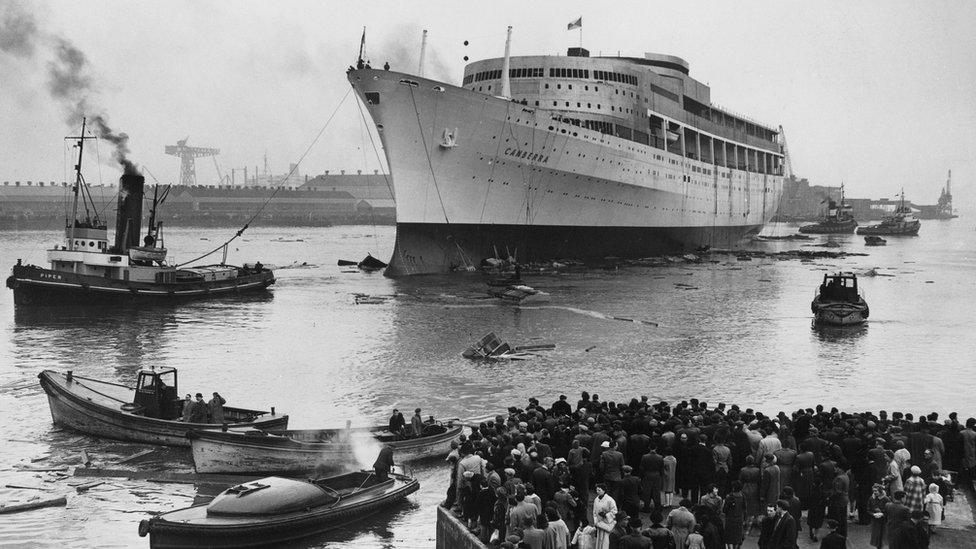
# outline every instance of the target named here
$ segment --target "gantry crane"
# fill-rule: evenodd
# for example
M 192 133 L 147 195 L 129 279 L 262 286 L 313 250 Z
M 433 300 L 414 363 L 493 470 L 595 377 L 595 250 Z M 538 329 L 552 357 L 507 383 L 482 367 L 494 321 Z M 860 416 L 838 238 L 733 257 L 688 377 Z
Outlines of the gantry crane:
M 202 157 L 215 157 L 221 152 L 217 148 L 197 147 L 192 147 L 187 145 L 189 136 L 181 140 L 177 141 L 176 145 L 165 147 L 165 154 L 179 157 L 181 160 L 181 169 L 180 184 L 186 186 L 196 184 L 195 162 L 195 158 Z M 223 178 L 218 167 L 218 175 L 223 183 Z M 217 167 L 216 158 L 214 160 Z

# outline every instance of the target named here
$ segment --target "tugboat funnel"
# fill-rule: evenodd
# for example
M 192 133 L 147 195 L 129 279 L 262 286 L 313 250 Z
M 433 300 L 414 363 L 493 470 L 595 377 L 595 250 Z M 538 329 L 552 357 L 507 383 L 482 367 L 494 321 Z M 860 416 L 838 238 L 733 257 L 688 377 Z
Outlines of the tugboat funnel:
M 116 224 L 115 241 L 115 253 L 125 253 L 129 247 L 139 246 L 141 227 L 142 206 L 144 190 L 144 176 L 136 174 L 125 174 L 120 179 Z

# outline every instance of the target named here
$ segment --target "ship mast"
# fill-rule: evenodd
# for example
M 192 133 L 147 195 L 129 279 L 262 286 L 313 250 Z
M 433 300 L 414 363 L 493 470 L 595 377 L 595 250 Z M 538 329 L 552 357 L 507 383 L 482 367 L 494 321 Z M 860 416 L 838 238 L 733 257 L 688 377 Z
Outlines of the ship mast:
M 424 29 L 423 31 L 419 62 L 419 75 L 422 79 L 424 76 L 425 56 L 427 41 L 428 30 Z
M 83 156 L 83 148 L 85 139 L 94 139 L 94 137 L 86 137 L 85 132 L 87 119 L 83 117 L 83 120 L 81 132 L 77 145 L 79 149 L 78 161 L 75 166 L 76 176 L 76 180 L 73 187 L 73 199 L 72 214 L 70 222 L 70 236 L 68 244 L 68 250 L 75 250 L 75 228 L 77 224 L 78 201 L 82 183 L 81 167 Z
M 510 80 L 509 76 L 510 64 L 510 46 L 512 30 L 512 26 L 507 26 L 507 35 L 504 56 L 502 65 L 501 86 L 501 97 L 507 99 L 511 99 Z

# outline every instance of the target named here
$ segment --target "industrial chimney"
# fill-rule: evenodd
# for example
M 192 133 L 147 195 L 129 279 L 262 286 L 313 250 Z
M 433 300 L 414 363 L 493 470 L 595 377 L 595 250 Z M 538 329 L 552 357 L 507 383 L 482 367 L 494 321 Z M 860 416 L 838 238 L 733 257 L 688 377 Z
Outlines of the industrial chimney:
M 115 238 L 115 253 L 125 253 L 130 247 L 139 246 L 141 227 L 142 206 L 144 190 L 144 176 L 136 174 L 125 174 L 120 179 Z

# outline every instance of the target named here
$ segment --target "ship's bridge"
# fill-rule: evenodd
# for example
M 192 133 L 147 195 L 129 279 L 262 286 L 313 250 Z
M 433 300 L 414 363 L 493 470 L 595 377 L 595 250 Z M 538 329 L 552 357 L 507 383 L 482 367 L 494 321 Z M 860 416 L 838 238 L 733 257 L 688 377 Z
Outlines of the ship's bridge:
M 709 86 L 692 78 L 688 62 L 677 56 L 647 52 L 643 57 L 591 57 L 584 48 L 570 48 L 567 56 L 519 56 L 510 58 L 509 73 L 511 99 L 528 106 L 553 111 L 553 117 L 572 124 L 641 143 L 691 158 L 736 168 L 781 175 L 783 153 L 777 131 L 768 126 L 732 113 L 712 104 Z M 462 88 L 491 95 L 500 95 L 503 58 L 492 58 L 471 63 L 465 67 Z

